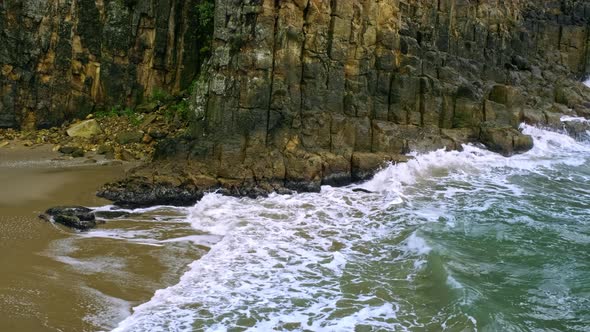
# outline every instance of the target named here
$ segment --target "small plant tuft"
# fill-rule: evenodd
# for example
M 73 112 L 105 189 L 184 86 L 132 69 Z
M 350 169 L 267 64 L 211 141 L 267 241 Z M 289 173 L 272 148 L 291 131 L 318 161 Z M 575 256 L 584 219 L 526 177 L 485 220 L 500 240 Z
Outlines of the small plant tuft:
M 152 103 L 153 102 L 165 103 L 173 99 L 173 97 L 169 93 L 162 89 L 157 87 L 152 90 L 152 93 L 149 99 Z
M 178 119 L 182 121 L 187 121 L 189 117 L 189 104 L 187 100 L 184 99 L 179 102 L 170 106 L 168 109 L 164 114 L 165 118 L 169 121 L 171 121 L 175 119 Z
M 120 105 L 116 105 L 107 110 L 101 110 L 96 112 L 95 115 L 96 118 L 122 117 L 126 117 L 132 125 L 137 126 L 140 124 L 142 119 L 140 114 L 136 113 L 132 108 L 128 107 L 124 107 Z

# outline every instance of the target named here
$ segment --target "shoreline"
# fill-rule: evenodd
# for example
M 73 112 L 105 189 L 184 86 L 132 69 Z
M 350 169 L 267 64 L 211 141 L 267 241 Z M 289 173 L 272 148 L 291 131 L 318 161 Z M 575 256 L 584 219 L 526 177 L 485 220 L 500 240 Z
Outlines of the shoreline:
M 0 191 L 0 248 L 4 251 L 0 263 L 4 268 L 0 281 L 0 330 L 29 330 L 33 331 L 78 330 L 105 330 L 113 327 L 130 313 L 131 307 L 149 300 L 156 290 L 176 283 L 186 265 L 201 255 L 204 250 L 190 244 L 156 245 L 128 240 L 139 228 L 148 233 L 157 228 L 149 213 L 144 216 L 140 214 L 108 221 L 93 232 L 79 232 L 39 219 L 38 215 L 48 208 L 58 205 L 82 205 L 96 207 L 112 204 L 94 194 L 103 183 L 122 177 L 136 163 L 104 160 L 98 156 L 96 162 L 85 163 L 86 158 L 66 158 L 46 144 L 30 147 L 13 141 L 11 146 L 0 148 L 0 179 L 5 190 Z M 153 236 L 173 237 L 177 234 L 193 235 L 193 231 L 181 225 L 171 224 L 169 232 Z M 121 234 L 117 238 L 108 234 Z
M 319 192 L 321 185 L 344 186 L 361 182 L 370 178 L 387 164 L 405 162 L 413 158 L 409 155 L 378 152 L 349 152 L 348 156 L 329 152 L 308 152 L 294 144 L 281 151 L 269 147 L 267 156 L 261 151 L 257 152 L 258 158 L 247 157 L 246 159 L 225 165 L 208 157 L 191 156 L 191 150 L 199 149 L 199 142 L 183 136 L 184 129 L 173 134 L 172 127 L 167 127 L 157 109 L 147 121 L 148 126 L 153 123 L 162 130 L 160 140 L 148 140 L 142 143 L 120 142 L 120 136 L 126 136 L 131 125 L 127 117 L 119 116 L 99 120 L 99 126 L 106 127 L 113 122 L 123 122 L 117 129 L 88 138 L 69 137 L 67 126 L 46 130 L 30 131 L 0 130 L 0 167 L 17 163 L 13 159 L 19 159 L 18 163 L 41 167 L 84 167 L 96 165 L 116 166 L 126 164 L 124 175 L 102 184 L 97 192 L 97 196 L 106 199 L 117 206 L 135 208 L 159 205 L 190 206 L 199 201 L 206 193 L 217 192 L 227 196 L 244 197 L 264 197 L 271 193 L 287 194 L 295 192 Z M 472 143 L 484 144 L 490 150 L 506 157 L 528 151 L 533 146 L 531 138 L 510 127 L 481 126 L 478 134 L 461 129 L 441 131 L 440 135 L 447 137 L 450 146 L 437 144 L 428 137 L 422 139 L 420 135 L 409 141 L 422 153 L 444 148 L 461 151 L 463 144 Z M 563 131 L 575 138 L 583 138 L 590 128 L 590 123 L 582 118 L 563 115 L 558 122 L 532 124 L 553 130 Z M 66 144 L 83 150 L 83 156 L 77 156 L 62 152 Z M 143 159 L 125 158 L 127 149 L 146 152 Z M 484 130 L 492 131 L 490 142 L 485 142 Z M 70 128 L 95 119 L 73 123 Z M 105 152 L 104 146 L 111 146 L 112 150 Z M 44 143 L 49 132 L 50 142 Z M 154 129 L 140 125 L 147 131 Z M 502 135 L 511 139 L 506 142 Z M 30 140 L 36 137 L 36 144 Z
M 129 254 L 125 251 L 135 248 L 130 250 L 145 251 L 145 247 L 135 243 L 122 244 L 121 242 L 113 242 L 112 239 L 79 237 L 72 237 L 68 236 L 69 232 L 61 230 L 56 237 L 50 238 L 53 243 L 62 243 L 62 245 L 38 250 L 33 253 L 33 256 L 41 256 L 41 258 L 37 258 L 33 266 L 46 265 L 52 266 L 52 271 L 63 269 L 63 273 L 68 275 L 72 278 L 70 269 L 73 267 L 77 270 L 87 271 L 74 278 L 78 282 L 98 273 L 96 263 L 103 264 L 116 264 L 112 262 L 102 259 L 88 265 L 89 253 L 85 253 L 78 257 L 72 252 L 67 251 L 60 256 L 55 253 L 49 254 L 50 251 L 63 247 L 63 242 L 72 245 L 72 241 L 81 241 L 75 247 L 82 248 L 81 243 L 88 244 L 88 240 L 97 243 L 105 243 L 98 246 L 99 249 L 92 251 L 96 255 L 106 250 L 109 254 L 115 257 Z M 168 277 L 166 284 L 155 287 L 153 283 L 147 282 L 140 287 L 129 284 L 125 286 L 132 290 L 114 290 L 120 287 L 115 283 L 102 281 L 103 277 L 97 278 L 89 284 L 82 284 L 78 287 L 79 296 L 91 298 L 94 297 L 96 302 L 98 298 L 108 302 L 102 302 L 102 308 L 107 308 L 104 303 L 110 303 L 110 309 L 115 308 L 121 315 L 111 321 L 114 326 L 127 317 L 132 313 L 131 308 L 148 301 L 153 297 L 153 292 L 162 287 L 175 285 L 182 276 L 187 270 L 189 264 L 179 267 L 184 263 L 193 261 L 203 256 L 195 257 L 191 256 L 189 257 L 179 258 L 179 262 L 177 268 L 167 269 L 174 271 L 175 275 Z M 67 174 L 82 170 L 104 169 L 113 168 L 121 170 L 126 167 L 131 167 L 132 165 L 128 163 L 104 166 L 100 166 L 100 162 L 93 164 L 85 164 L 76 159 L 58 160 L 58 165 L 48 166 L 52 163 L 51 158 L 60 154 L 51 150 L 51 145 L 42 145 L 44 146 L 34 147 L 16 146 L 11 150 L 0 151 L 0 169 L 5 168 L 11 168 L 5 165 L 10 164 L 4 157 L 12 153 L 12 156 L 18 156 L 15 161 L 23 163 L 20 165 L 27 165 L 24 170 L 31 170 L 35 172 L 42 171 L 60 169 Z M 153 253 L 144 253 L 142 260 L 146 267 L 140 269 L 141 273 L 149 274 L 151 278 L 155 274 L 164 273 L 162 268 L 154 267 L 150 256 Z M 57 204 L 86 204 L 87 200 L 97 200 L 100 202 L 106 202 L 96 197 L 90 198 L 87 191 L 86 196 L 82 197 L 77 194 L 82 192 L 83 188 L 79 188 L 78 193 L 71 193 L 71 200 L 64 199 L 63 202 L 57 202 Z M 88 314 L 82 315 L 76 315 L 86 324 L 100 324 L 96 322 L 104 323 L 104 317 L 100 316 L 106 313 L 99 310 L 99 316 L 91 319 Z M 63 188 L 68 186 L 63 184 L 45 193 L 45 195 L 50 196 L 54 200 L 58 198 L 54 196 L 56 192 L 61 192 Z M 50 231 L 58 230 L 59 226 L 53 227 L 47 227 L 46 223 L 39 220 L 34 220 L 37 224 L 38 228 L 45 228 Z M 45 242 L 36 240 L 38 246 L 49 242 L 45 236 Z M 104 228 L 100 227 L 99 231 L 113 230 L 110 228 Z M 87 179 L 92 178 L 84 174 L 80 179 Z M 38 199 L 33 199 L 35 206 L 39 206 Z M 119 228 L 121 227 L 115 223 L 110 223 L 111 226 Z M 101 185 L 95 177 L 92 183 Z M 75 181 L 76 186 L 85 182 L 83 181 Z M 123 279 L 122 275 L 117 275 L 115 270 L 113 275 Z M 71 289 L 59 291 L 69 293 Z M 10 274 L 18 273 L 18 271 L 10 271 Z M 20 324 L 24 324 L 22 320 L 16 320 Z M 147 224 L 146 227 L 153 227 L 153 224 Z M 10 319 L 16 319 L 7 315 L 10 324 Z M 36 328 L 35 330 L 45 331 L 45 329 Z M 101 288 L 110 290 L 101 292 Z M 128 300 L 132 296 L 137 300 Z M 105 314 L 113 314 L 110 310 Z M 13 164 L 12 169 L 18 169 Z M 63 288 L 63 283 L 58 285 Z M 72 324 L 70 319 L 67 324 Z M 91 203 L 90 206 L 98 206 Z M 19 247 L 22 253 L 23 247 Z M 116 302 L 121 306 L 115 306 Z M 95 315 L 97 310 L 93 308 Z M 53 328 L 47 328 L 47 332 Z M 4 264 L 11 264 L 8 261 Z M 49 176 L 54 176 L 55 172 Z M 28 204 L 23 204 L 23 206 L 28 206 Z M 133 260 L 137 256 L 132 256 Z M 91 277 L 90 281 L 96 277 Z M 183 231 L 190 234 L 187 230 Z M 45 163 L 39 161 L 45 160 Z M 41 278 L 47 276 L 41 275 Z M 115 250 L 117 246 L 120 248 Z M 116 250 L 124 250 L 119 252 Z M 2 206 L 0 203 L 0 210 Z M 125 311 L 124 315 L 121 314 Z
M 116 205 L 128 207 L 143 207 L 157 205 L 166 205 L 189 206 L 200 200 L 206 193 L 217 192 L 227 196 L 242 197 L 265 197 L 271 193 L 288 194 L 292 193 L 319 192 L 321 186 L 328 185 L 339 187 L 362 182 L 371 178 L 386 165 L 407 162 L 414 157 L 408 154 L 354 151 L 344 155 L 325 151 L 309 152 L 301 148 L 288 148 L 282 151 L 271 148 L 265 151 L 256 153 L 257 158 L 250 156 L 236 158 L 237 162 L 229 161 L 225 164 L 211 157 L 198 158 L 191 155 L 193 149 L 198 149 L 198 142 L 194 143 L 182 139 L 175 141 L 166 141 L 156 147 L 156 156 L 163 153 L 164 156 L 130 170 L 129 174 L 122 180 L 105 184 L 96 194 L 111 201 Z M 447 138 L 448 145 L 437 143 L 430 137 L 424 138 L 419 135 L 411 142 L 416 149 L 411 152 L 426 153 L 441 149 L 449 151 L 462 151 L 464 144 L 478 144 L 490 151 L 506 157 L 525 153 L 534 147 L 532 137 L 510 126 L 499 127 L 482 125 L 477 134 L 464 129 L 441 130 L 440 135 Z M 532 122 L 527 124 L 555 131 L 561 131 L 577 139 L 584 138 L 590 128 L 590 122 L 578 120 L 583 118 L 570 117 L 550 124 Z M 173 151 L 166 151 L 173 145 Z
M 62 263 L 54 259 L 50 252 L 54 243 L 75 239 L 78 235 L 70 230 L 50 224 L 36 217 L 46 209 L 57 204 L 76 204 L 97 205 L 109 203 L 95 196 L 94 192 L 102 182 L 115 179 L 124 173 L 126 165 L 101 165 L 97 163 L 84 164 L 82 160 L 51 160 L 60 157 L 59 153 L 52 151 L 52 145 L 42 145 L 34 147 L 26 147 L 21 144 L 14 144 L 0 148 L 0 180 L 4 189 L 0 193 L 0 231 L 3 273 L 0 277 L 0 314 L 3 318 L 0 324 L 0 330 L 13 330 L 50 331 L 60 328 L 65 328 L 85 309 L 75 308 L 66 309 L 61 305 L 54 302 L 54 298 L 68 298 L 75 302 L 91 302 L 92 296 L 86 295 L 82 289 L 63 287 L 64 283 L 74 285 L 78 284 L 80 279 Z M 57 276 L 62 281 L 55 280 Z M 82 323 L 75 323 L 81 327 Z

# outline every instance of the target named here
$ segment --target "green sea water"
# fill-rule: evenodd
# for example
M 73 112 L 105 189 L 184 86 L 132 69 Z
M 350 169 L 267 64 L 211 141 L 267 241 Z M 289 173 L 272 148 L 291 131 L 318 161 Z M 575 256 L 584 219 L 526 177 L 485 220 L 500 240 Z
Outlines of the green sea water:
M 150 301 L 135 307 L 126 320 L 110 322 L 116 331 L 590 331 L 590 145 L 561 134 L 525 126 L 523 130 L 535 138 L 535 148 L 524 154 L 506 158 L 475 146 L 465 146 L 462 152 L 439 151 L 418 155 L 408 163 L 388 166 L 367 183 L 340 188 L 323 187 L 321 194 L 273 195 L 267 198 L 242 199 L 210 194 L 190 209 L 178 209 L 176 223 L 184 223 L 207 240 L 207 253 L 190 264 L 176 285 L 156 291 Z M 126 229 L 111 229 L 109 237 L 137 241 Z M 371 193 L 352 191 L 360 186 Z

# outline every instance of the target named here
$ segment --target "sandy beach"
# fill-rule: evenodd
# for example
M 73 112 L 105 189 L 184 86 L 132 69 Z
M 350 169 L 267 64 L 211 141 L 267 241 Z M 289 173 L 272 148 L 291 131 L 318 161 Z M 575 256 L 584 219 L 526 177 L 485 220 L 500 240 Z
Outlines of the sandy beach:
M 0 322 L 0 331 L 32 331 L 53 330 L 61 324 L 50 323 L 50 317 L 57 322 L 62 321 L 64 326 L 71 324 L 68 320 L 75 320 L 76 302 L 80 300 L 75 290 L 64 286 L 68 284 L 68 280 L 55 281 L 60 275 L 61 264 L 44 254 L 52 241 L 71 237 L 73 233 L 38 219 L 37 216 L 47 208 L 56 205 L 66 205 L 71 204 L 95 206 L 109 203 L 96 197 L 94 193 L 103 182 L 122 176 L 127 166 L 122 165 L 108 166 L 97 164 L 85 164 L 86 160 L 55 160 L 62 157 L 48 145 L 32 148 L 13 143 L 0 149 L 0 243 L 2 272 L 0 276 L 0 314 L 3 318 Z M 56 306 L 55 298 L 62 298 L 61 305 L 71 307 L 70 311 Z
M 174 213 L 167 217 L 147 212 L 132 213 L 129 217 L 108 221 L 91 232 L 79 232 L 39 219 L 38 215 L 50 207 L 61 205 L 82 205 L 90 207 L 104 206 L 111 203 L 95 196 L 96 191 L 103 183 L 119 179 L 133 163 L 106 161 L 92 154 L 85 158 L 68 158 L 53 150 L 51 145 L 27 147 L 17 142 L 0 148 L 0 265 L 0 331 L 94 331 L 110 329 L 131 313 L 132 307 L 149 300 L 156 290 L 176 283 L 190 262 L 200 257 L 206 249 L 184 241 L 155 244 L 158 240 L 193 235 L 194 231 L 185 223 L 176 223 Z M 132 237 L 138 234 L 147 239 L 137 240 Z M 159 227 L 163 218 L 167 227 Z

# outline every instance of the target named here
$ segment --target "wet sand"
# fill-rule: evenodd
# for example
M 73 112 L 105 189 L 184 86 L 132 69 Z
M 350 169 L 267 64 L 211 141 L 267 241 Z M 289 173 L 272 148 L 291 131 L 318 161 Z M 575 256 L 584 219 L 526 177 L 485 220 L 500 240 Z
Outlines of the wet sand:
M 0 331 L 91 331 L 104 330 L 112 327 L 131 312 L 131 307 L 150 299 L 155 290 L 176 282 L 189 262 L 197 258 L 202 250 L 185 245 L 165 246 L 153 246 L 100 236 L 105 230 L 120 231 L 127 229 L 150 229 L 151 225 L 127 220 L 110 221 L 95 232 L 80 233 L 40 220 L 37 216 L 49 207 L 59 205 L 103 206 L 110 203 L 95 196 L 96 190 L 104 183 L 121 177 L 130 165 L 115 165 L 87 164 L 84 158 L 73 160 L 51 160 L 60 156 L 48 146 L 33 148 L 11 146 L 0 149 Z M 166 262 L 165 256 L 178 256 L 178 260 L 170 259 Z

